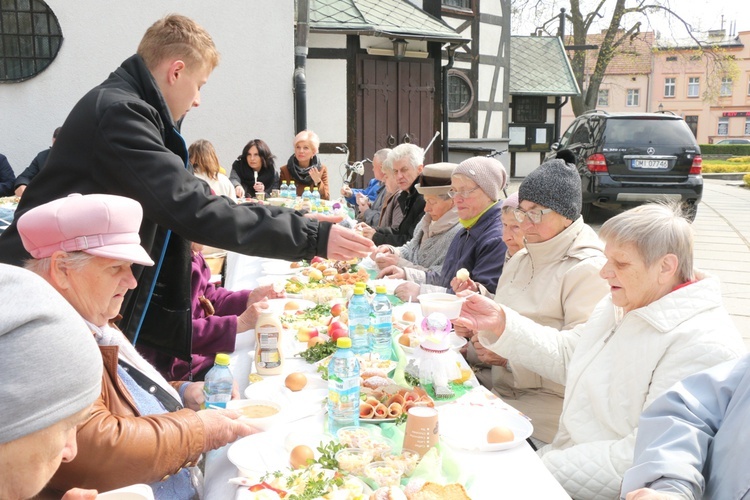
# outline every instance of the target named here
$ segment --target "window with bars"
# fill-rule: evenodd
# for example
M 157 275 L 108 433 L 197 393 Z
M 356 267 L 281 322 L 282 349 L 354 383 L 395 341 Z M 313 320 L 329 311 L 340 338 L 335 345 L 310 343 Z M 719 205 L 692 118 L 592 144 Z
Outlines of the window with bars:
M 521 124 L 546 123 L 546 110 L 547 99 L 543 96 L 513 96 L 512 119 L 514 123 Z
M 676 82 L 676 78 L 670 77 L 672 78 L 665 78 L 664 97 L 675 97 Z
M 448 74 L 448 110 L 450 118 L 458 118 L 465 115 L 471 109 L 474 99 L 474 92 L 472 84 L 466 75 L 459 70 L 451 69 Z
M 56 16 L 43 0 L 0 0 L 0 82 L 19 82 L 33 77 L 48 67 L 57 55 L 63 40 L 62 31 Z
M 700 77 L 689 77 L 688 82 L 688 88 L 687 97 L 698 97 L 700 93 Z
M 628 89 L 627 92 L 626 106 L 633 107 L 639 106 L 639 89 Z
M 466 10 L 472 10 L 472 0 L 441 0 L 441 4 L 446 7 L 450 7 L 455 8 Z
M 732 88 L 733 82 L 731 78 L 727 77 L 723 77 L 721 81 L 720 92 L 720 96 L 732 96 Z

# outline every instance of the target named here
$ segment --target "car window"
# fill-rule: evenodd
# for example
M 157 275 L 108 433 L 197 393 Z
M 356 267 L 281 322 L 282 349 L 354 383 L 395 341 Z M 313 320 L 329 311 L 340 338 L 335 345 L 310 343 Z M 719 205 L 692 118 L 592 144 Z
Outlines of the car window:
M 591 142 L 590 139 L 590 125 L 589 120 L 582 120 L 579 125 L 573 133 L 570 140 L 570 144 L 583 144 Z
M 647 119 L 611 119 L 607 121 L 604 138 L 606 144 L 653 144 L 683 146 L 687 144 L 691 145 L 695 143 L 695 139 L 687 125 L 681 120 Z
M 565 149 L 568 145 L 570 143 L 570 139 L 575 129 L 579 122 L 580 121 L 573 121 L 570 126 L 566 129 L 559 142 L 559 149 Z

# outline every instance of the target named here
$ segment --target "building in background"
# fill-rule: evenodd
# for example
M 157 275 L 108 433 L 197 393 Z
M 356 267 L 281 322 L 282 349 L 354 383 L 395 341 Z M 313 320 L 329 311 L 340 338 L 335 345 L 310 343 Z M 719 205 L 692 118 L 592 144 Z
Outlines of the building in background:
M 564 48 L 559 37 L 540 36 L 512 36 L 511 42 L 510 85 L 510 104 L 509 145 L 511 165 L 510 175 L 517 177 L 524 177 L 541 163 L 545 154 L 550 151 L 552 143 L 558 141 L 561 134 L 565 129 L 562 122 L 562 111 L 571 96 L 579 95 L 580 91 Z
M 684 118 L 700 144 L 709 144 L 724 139 L 738 138 L 750 139 L 750 31 L 744 31 L 737 34 L 727 33 L 722 29 L 706 33 L 701 39 L 713 50 L 701 50 L 693 39 L 667 43 L 656 40 L 653 56 L 653 79 L 654 85 L 652 108 L 676 113 Z

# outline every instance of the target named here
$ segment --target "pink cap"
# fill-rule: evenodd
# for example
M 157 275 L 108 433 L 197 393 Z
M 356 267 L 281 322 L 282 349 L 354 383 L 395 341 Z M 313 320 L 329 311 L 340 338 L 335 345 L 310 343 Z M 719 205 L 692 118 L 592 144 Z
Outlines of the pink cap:
M 65 198 L 59 199 L 34 208 L 23 214 L 18 220 L 17 227 L 26 250 L 36 259 L 48 257 L 58 250 L 69 252 L 82 251 L 92 255 L 150 266 L 155 264 L 140 244 L 139 230 L 143 213 L 139 203 L 129 198 L 114 195 L 98 194 L 83 195 L 79 194 L 72 194 Z

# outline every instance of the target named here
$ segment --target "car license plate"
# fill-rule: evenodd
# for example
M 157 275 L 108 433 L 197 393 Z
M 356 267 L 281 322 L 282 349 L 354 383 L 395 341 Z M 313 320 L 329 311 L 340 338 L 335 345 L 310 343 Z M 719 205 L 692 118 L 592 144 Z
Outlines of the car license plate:
M 632 168 L 637 169 L 668 169 L 668 160 L 642 159 L 633 159 L 632 162 Z

